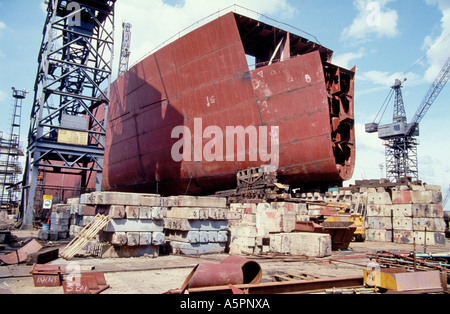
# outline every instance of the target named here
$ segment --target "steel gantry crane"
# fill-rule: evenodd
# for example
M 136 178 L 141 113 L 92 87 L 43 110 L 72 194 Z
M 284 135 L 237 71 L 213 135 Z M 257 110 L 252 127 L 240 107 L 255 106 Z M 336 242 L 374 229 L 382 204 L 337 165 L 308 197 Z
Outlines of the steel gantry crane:
M 450 57 L 446 62 L 436 79 L 430 88 L 411 122 L 407 122 L 406 112 L 403 100 L 402 92 L 403 82 L 396 80 L 395 84 L 391 87 L 391 91 L 387 99 L 391 99 L 395 95 L 393 123 L 381 126 L 375 122 L 366 124 L 365 128 L 367 133 L 374 133 L 378 132 L 378 137 L 383 140 L 386 148 L 386 167 L 387 177 L 391 182 L 395 182 L 399 179 L 405 177 L 410 177 L 414 180 L 419 181 L 419 176 L 417 150 L 419 143 L 417 138 L 420 134 L 419 129 L 419 125 L 422 120 L 445 86 L 450 78 Z
M 23 227 L 28 227 L 34 222 L 35 198 L 37 194 L 39 172 L 51 173 L 57 176 L 78 176 L 81 193 L 88 185 L 94 185 L 98 191 L 101 187 L 101 180 L 105 147 L 106 126 L 114 49 L 114 24 L 115 0 L 80 0 L 76 1 L 56 0 L 47 0 L 47 15 L 43 31 L 43 37 L 38 56 L 38 68 L 34 90 L 34 100 L 31 114 L 26 163 L 23 184 L 22 207 L 20 211 Z

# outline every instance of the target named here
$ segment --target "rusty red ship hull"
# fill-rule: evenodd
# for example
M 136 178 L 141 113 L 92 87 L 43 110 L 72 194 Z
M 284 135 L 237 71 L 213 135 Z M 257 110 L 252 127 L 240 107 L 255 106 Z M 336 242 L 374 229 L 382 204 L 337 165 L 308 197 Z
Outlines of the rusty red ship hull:
M 175 162 L 172 151 L 179 138 L 173 138 L 172 131 L 178 126 L 184 126 L 191 130 L 195 129 L 194 120 L 201 119 L 203 129 L 213 125 L 225 131 L 227 126 L 279 127 L 279 181 L 294 187 L 338 185 L 352 177 L 355 161 L 354 104 L 354 70 L 342 69 L 332 64 L 332 51 L 318 44 L 282 30 L 235 13 L 228 13 L 169 44 L 137 64 L 112 84 L 103 179 L 104 190 L 158 193 L 166 195 L 189 193 L 199 195 L 234 188 L 236 184 L 236 173 L 240 170 L 263 165 L 262 160 L 228 161 L 185 160 Z M 251 70 L 246 56 L 254 56 L 257 66 Z M 192 144 L 196 140 L 192 130 Z

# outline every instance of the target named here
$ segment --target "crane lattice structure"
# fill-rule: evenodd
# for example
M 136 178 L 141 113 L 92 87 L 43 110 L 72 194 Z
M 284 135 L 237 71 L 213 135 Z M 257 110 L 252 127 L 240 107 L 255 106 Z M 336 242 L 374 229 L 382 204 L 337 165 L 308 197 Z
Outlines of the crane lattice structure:
M 119 68 L 118 75 L 119 77 L 127 71 L 128 71 L 129 64 L 129 60 L 131 53 L 131 32 L 132 24 L 123 22 L 122 26 L 123 26 L 122 42 L 120 59 L 119 64 Z
M 22 198 L 27 205 L 21 209 L 23 225 L 30 226 L 33 222 L 34 205 L 39 171 L 80 176 L 81 190 L 86 189 L 91 179 L 96 179 L 95 188 L 100 191 L 105 147 L 106 128 L 114 48 L 114 26 L 115 0 L 80 0 L 76 1 L 56 0 L 48 0 L 47 15 L 43 31 L 43 37 L 38 59 L 39 64 L 35 83 L 33 104 L 28 139 L 27 159 L 24 177 L 24 192 Z
M 444 198 L 443 204 L 444 210 L 447 205 L 450 199 L 450 184 L 448 188 L 448 189 L 444 197 Z
M 386 148 L 386 166 L 387 178 L 392 182 L 397 182 L 400 178 L 409 177 L 416 181 L 419 181 L 419 172 L 417 148 L 419 144 L 417 138 L 420 134 L 419 129 L 419 125 L 422 120 L 445 86 L 450 78 L 450 57 L 445 64 L 423 100 L 411 123 L 407 122 L 406 112 L 403 100 L 402 91 L 402 82 L 398 79 L 392 87 L 389 98 L 395 95 L 393 123 L 381 126 L 374 122 L 366 125 L 366 133 L 373 133 L 378 132 L 379 138 L 383 140 Z
M 24 89 L 22 90 L 18 90 L 13 87 L 12 90 L 12 95 L 14 99 L 10 131 L 9 138 L 5 138 L 1 133 L 0 140 L 0 154 L 2 158 L 0 159 L 1 197 L 1 209 L 4 210 L 11 211 L 16 209 L 19 203 L 20 182 L 19 177 L 22 173 L 23 169 L 19 158 L 25 155 L 20 144 L 20 140 L 21 118 L 23 102 L 28 92 Z

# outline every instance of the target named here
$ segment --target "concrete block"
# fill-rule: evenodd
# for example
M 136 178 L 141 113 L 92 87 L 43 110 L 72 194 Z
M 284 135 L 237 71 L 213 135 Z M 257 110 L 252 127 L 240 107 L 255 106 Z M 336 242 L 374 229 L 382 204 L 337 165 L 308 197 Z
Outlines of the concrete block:
M 250 247 L 244 246 L 242 245 L 236 242 L 237 243 L 231 243 L 229 246 L 229 254 L 234 255 L 241 255 L 244 253 L 253 253 L 255 248 L 254 246 L 248 246 Z
M 368 204 L 381 205 L 392 205 L 392 200 L 390 194 L 387 192 L 369 192 L 367 196 L 367 202 Z
M 80 203 L 88 205 L 112 205 L 135 206 L 161 206 L 161 201 L 162 199 L 160 195 L 152 194 L 125 193 L 111 192 L 91 192 L 93 193 L 85 194 L 81 195 L 80 199 Z
M 414 191 L 424 191 L 426 190 L 424 186 L 420 185 L 418 185 L 414 184 L 410 186 L 411 190 Z
M 113 219 L 122 219 L 126 218 L 126 213 L 125 206 L 121 205 L 111 205 L 109 209 L 109 216 Z
M 127 232 L 127 246 L 138 246 L 140 243 L 140 233 L 138 232 Z
M 208 234 L 208 238 L 209 236 L 208 242 L 213 243 L 218 242 L 218 232 L 216 231 L 209 231 Z
M 209 232 L 207 231 L 200 231 L 199 234 L 199 242 L 202 243 L 209 243 Z
M 321 258 L 322 257 L 330 256 L 332 248 L 331 236 L 329 234 L 307 233 L 281 233 L 281 234 L 270 235 L 270 247 L 272 252 L 277 253 Z
M 163 199 L 163 206 L 170 207 L 194 207 L 215 208 L 227 208 L 226 198 L 211 197 L 206 197 L 184 196 L 173 196 L 164 198 Z
M 434 185 L 424 184 L 425 190 L 430 191 L 437 191 L 441 192 L 442 191 L 442 187 L 438 185 Z
M 226 216 L 225 220 L 235 220 L 239 221 L 243 219 L 243 214 L 242 214 L 238 212 L 228 211 Z
M 367 211 L 366 215 L 369 217 L 386 217 L 391 215 L 390 210 L 389 208 L 387 211 L 386 206 L 388 205 L 382 205 L 368 204 L 366 208 L 368 210 Z
M 165 234 L 162 232 L 154 232 L 152 235 L 152 245 L 156 246 L 160 246 L 164 244 L 165 242 Z
M 146 256 L 150 256 L 155 257 L 159 256 L 159 246 L 120 246 L 118 247 L 114 247 L 114 250 L 107 251 L 112 255 L 108 256 L 104 255 L 103 258 L 133 258 Z
M 444 233 L 446 228 L 445 220 L 442 218 L 413 218 L 412 223 L 413 221 L 413 229 L 411 230 L 418 231 L 425 231 L 425 227 L 427 231 L 434 232 L 439 232 Z
M 176 219 L 172 218 L 164 219 L 164 228 L 171 230 L 175 230 L 188 231 L 192 230 L 207 231 L 214 231 L 227 230 L 229 226 L 227 221 L 202 220 L 202 221 L 198 220 Z
M 163 222 L 158 220 L 159 221 L 151 220 L 139 220 L 117 219 L 112 219 L 107 226 L 105 231 L 110 232 L 163 232 L 164 226 Z
M 433 202 L 433 198 L 432 191 L 411 191 L 412 203 L 415 204 L 430 204 Z
M 40 229 L 38 233 L 38 237 L 40 240 L 47 241 L 49 238 L 50 231 L 48 230 L 44 230 Z
M 159 207 L 152 207 L 152 219 L 155 220 L 161 220 L 165 218 L 166 218 L 168 209 L 167 207 L 161 207 L 157 206 Z
M 266 235 L 269 233 L 286 233 L 294 231 L 296 227 L 296 212 L 288 212 L 282 213 L 274 212 L 268 211 L 270 212 L 261 212 L 256 215 L 256 225 L 259 231 L 260 235 Z
M 78 197 L 76 198 L 70 198 L 67 200 L 67 204 L 70 205 L 79 205 L 80 203 L 80 198 Z
M 242 224 L 238 226 L 234 226 L 229 228 L 231 237 L 233 238 L 242 237 L 256 237 L 258 233 L 256 226 Z
M 237 246 L 242 248 L 255 247 L 256 245 L 256 237 L 235 237 L 237 238 L 232 237 L 231 242 L 234 246 Z
M 366 240 L 372 242 L 392 242 L 392 230 L 380 229 L 366 229 Z
M 81 213 L 81 207 L 84 205 L 76 204 L 70 204 L 70 211 L 69 211 L 71 215 L 80 215 Z
M 181 253 L 185 255 L 191 256 L 207 254 L 220 254 L 225 252 L 226 247 L 226 243 L 209 243 L 201 244 L 203 243 L 196 244 L 177 242 L 170 242 L 171 246 L 174 253 Z
M 78 224 L 79 225 L 84 227 L 88 225 L 93 221 L 95 217 L 91 216 L 80 216 Z
M 136 220 L 140 219 L 140 207 L 138 206 L 126 206 L 125 209 L 126 214 L 126 218 L 130 220 Z
M 166 230 L 165 232 L 165 236 L 168 241 L 172 241 L 190 243 L 200 243 L 200 232 L 195 230 L 187 231 L 170 230 Z
M 82 205 L 77 205 L 79 208 L 79 215 L 84 216 L 95 216 L 96 214 L 96 206 Z
M 71 218 L 70 212 L 52 212 L 51 217 L 52 220 L 56 220 L 58 219 L 60 220 L 67 219 L 67 220 Z
M 412 191 L 392 191 L 392 198 L 393 204 L 412 204 Z
M 444 212 L 443 205 L 441 204 L 430 204 L 426 205 L 426 216 L 422 216 L 424 217 L 437 218 L 444 218 Z M 416 217 L 420 217 L 418 214 Z M 422 207 L 423 206 L 419 207 L 422 208 Z
M 59 239 L 59 232 L 63 230 L 51 230 L 49 233 L 49 239 L 47 240 L 52 241 L 58 241 Z
M 139 219 L 142 220 L 151 220 L 152 218 L 152 207 L 144 206 L 143 206 L 139 208 Z
M 227 243 L 228 241 L 228 232 L 226 231 L 218 231 L 218 235 L 217 242 L 220 243 Z
M 127 233 L 125 232 L 117 232 L 113 234 L 111 243 L 114 245 L 120 245 L 118 246 L 126 245 L 127 243 L 128 238 L 127 237 Z
M 412 228 L 413 224 L 412 223 L 413 219 L 409 217 L 393 217 L 393 226 L 394 230 L 400 230 L 411 231 L 414 229 Z
M 367 217 L 366 224 L 366 228 L 373 229 L 392 229 L 392 224 L 391 217 Z
M 394 217 L 411 217 L 413 216 L 412 211 L 414 205 L 410 204 L 394 204 L 396 205 L 392 205 L 392 213 Z
M 52 212 L 59 213 L 70 213 L 71 205 L 67 204 L 55 204 L 57 205 L 53 205 Z
M 439 191 L 430 190 L 429 192 L 431 193 L 432 199 L 431 203 L 434 204 L 442 204 L 443 202 L 443 198 L 442 193 L 443 192 Z
M 193 220 L 200 219 L 200 208 L 179 207 L 171 207 L 167 212 L 167 218 L 171 218 L 188 219 Z
M 394 243 L 403 244 L 413 244 L 414 242 L 414 237 L 415 233 L 411 230 L 394 230 Z
M 152 243 L 152 234 L 153 233 L 149 232 L 146 233 L 143 232 L 139 234 L 139 245 L 144 246 L 153 244 Z
M 428 232 L 416 231 L 415 233 L 416 245 L 438 246 L 445 246 L 446 242 L 445 233 L 437 232 Z
M 244 203 L 246 204 L 238 203 L 234 203 L 230 204 L 230 210 L 234 212 L 239 212 L 243 214 L 251 214 L 256 213 L 257 209 L 257 204 L 255 203 Z

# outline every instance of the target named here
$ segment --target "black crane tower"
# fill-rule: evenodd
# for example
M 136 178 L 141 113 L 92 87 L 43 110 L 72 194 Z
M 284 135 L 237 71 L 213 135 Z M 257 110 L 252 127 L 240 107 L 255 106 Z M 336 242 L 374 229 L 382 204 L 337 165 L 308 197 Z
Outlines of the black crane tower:
M 386 166 L 387 178 L 392 182 L 396 182 L 402 178 L 408 177 L 416 181 L 419 181 L 419 173 L 417 149 L 419 143 L 417 139 L 419 135 L 419 125 L 422 120 L 445 86 L 450 78 L 450 57 L 446 62 L 423 100 L 411 122 L 407 122 L 405 107 L 403 102 L 402 87 L 403 82 L 396 80 L 388 97 L 390 99 L 395 95 L 393 123 L 381 126 L 375 122 L 366 124 L 366 133 L 374 133 L 378 132 L 378 137 L 383 140 L 386 148 Z
M 18 90 L 13 87 L 12 90 L 12 95 L 14 99 L 12 112 L 11 127 L 9 137 L 5 137 L 1 133 L 0 140 L 0 158 L 1 198 L 1 209 L 10 212 L 15 211 L 19 205 L 20 185 L 19 175 L 21 175 L 23 170 L 19 159 L 24 155 L 21 145 L 20 140 L 21 118 L 23 102 L 28 92 L 24 89 L 22 90 Z
M 34 220 L 34 208 L 39 171 L 58 174 L 79 175 L 81 179 L 81 192 L 88 187 L 90 180 L 96 180 L 95 188 L 100 191 L 105 146 L 106 126 L 108 109 L 114 47 L 114 26 L 115 0 L 80 0 L 76 1 L 48 0 L 47 15 L 44 26 L 42 43 L 38 55 L 38 69 L 34 89 L 34 100 L 32 108 L 28 138 L 27 158 L 24 176 L 21 215 L 23 228 L 31 226 Z

